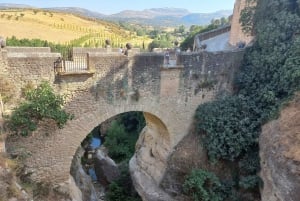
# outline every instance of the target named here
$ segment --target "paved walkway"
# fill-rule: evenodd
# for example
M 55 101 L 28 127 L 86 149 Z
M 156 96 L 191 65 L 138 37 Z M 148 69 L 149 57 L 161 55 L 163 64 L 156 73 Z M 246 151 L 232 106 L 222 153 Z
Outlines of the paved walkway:
M 208 45 L 207 46 L 205 50 L 211 52 L 218 51 L 231 50 L 236 49 L 236 47 L 229 45 L 228 40 L 229 42 L 229 32 L 223 34 L 221 34 L 217 36 L 200 42 L 202 45 L 204 44 Z

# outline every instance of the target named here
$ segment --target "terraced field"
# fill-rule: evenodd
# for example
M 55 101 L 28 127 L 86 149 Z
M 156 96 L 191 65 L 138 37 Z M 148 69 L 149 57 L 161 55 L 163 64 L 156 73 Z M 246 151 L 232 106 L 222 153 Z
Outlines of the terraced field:
M 146 45 L 151 42 L 151 39 L 147 37 L 139 37 L 134 33 L 127 31 L 112 23 L 99 20 L 91 19 L 66 13 L 31 9 L 12 9 L 10 10 L 0 10 L 0 24 L 1 30 L 0 35 L 6 38 L 14 36 L 18 39 L 26 38 L 29 39 L 39 39 L 61 44 L 71 44 L 75 46 L 102 47 L 105 45 L 105 40 L 107 39 L 111 40 L 113 47 L 125 46 L 128 41 L 135 47 L 142 47 L 143 43 Z

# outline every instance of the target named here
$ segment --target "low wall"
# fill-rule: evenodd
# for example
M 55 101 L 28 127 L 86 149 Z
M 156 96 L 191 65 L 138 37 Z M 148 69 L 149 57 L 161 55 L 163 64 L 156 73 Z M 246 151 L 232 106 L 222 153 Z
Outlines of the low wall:
M 21 53 L 27 53 L 25 52 L 31 53 L 29 52 L 34 53 L 50 53 L 51 51 L 50 47 L 11 47 L 9 46 L 5 48 L 8 51 L 6 52 Z
M 55 78 L 54 69 L 54 63 L 57 59 L 57 58 L 61 56 L 59 53 L 34 53 L 30 52 L 14 53 L 8 52 L 6 56 L 7 56 L 7 65 L 6 69 L 8 78 L 14 81 L 14 84 L 18 93 L 20 93 L 22 88 L 23 88 L 28 84 L 38 85 L 43 80 L 47 81 L 50 83 L 54 83 Z
M 227 26 L 226 26 L 212 30 L 204 33 L 198 34 L 194 37 L 197 38 L 201 41 L 206 40 L 210 38 L 212 38 L 219 35 L 230 31 L 231 30 L 231 26 L 229 25 Z
M 112 53 L 110 52 L 116 53 L 120 53 L 120 48 L 93 48 L 79 47 L 75 47 L 72 49 L 73 53 L 73 54 L 80 53 L 78 54 L 83 53 Z M 133 48 L 130 50 L 134 53 L 138 53 L 140 52 L 140 48 Z

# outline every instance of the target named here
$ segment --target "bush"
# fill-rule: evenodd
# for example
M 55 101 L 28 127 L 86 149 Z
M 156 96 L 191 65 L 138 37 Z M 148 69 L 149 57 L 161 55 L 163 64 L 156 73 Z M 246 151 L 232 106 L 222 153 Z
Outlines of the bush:
M 228 97 L 212 102 L 203 104 L 197 109 L 196 114 L 197 125 L 199 132 L 204 133 L 203 138 L 204 145 L 208 152 L 208 154 L 211 160 L 224 159 L 233 161 L 244 153 L 250 150 L 251 146 L 257 142 L 258 134 L 260 130 L 260 122 L 256 120 L 259 116 L 259 112 L 253 103 L 246 101 L 244 97 L 240 96 L 231 96 L 233 97 Z
M 184 191 L 186 193 L 191 194 L 194 200 L 195 201 L 222 201 L 221 197 L 217 192 L 219 187 L 220 189 L 221 185 L 221 184 L 218 178 L 212 173 L 208 171 L 200 169 L 196 169 L 191 172 L 191 173 L 186 179 L 183 185 Z
M 239 182 L 239 186 L 245 189 L 247 189 L 256 188 L 261 181 L 262 180 L 258 177 L 260 176 L 254 175 L 249 175 L 251 176 L 241 177 L 241 178 Z
M 26 136 L 32 132 L 32 131 L 36 130 L 38 122 L 44 119 L 51 119 L 55 120 L 59 128 L 62 128 L 65 123 L 70 119 L 72 119 L 72 115 L 65 112 L 62 108 L 64 101 L 63 96 L 55 95 L 50 85 L 46 82 L 42 82 L 36 89 L 25 91 L 25 97 L 26 101 L 20 104 L 20 106 L 15 109 L 10 117 L 9 121 L 9 125 L 10 129 L 16 133 L 21 135 Z
M 148 45 L 148 48 L 151 52 L 154 48 L 169 48 L 173 46 L 171 41 L 163 40 L 155 39 Z

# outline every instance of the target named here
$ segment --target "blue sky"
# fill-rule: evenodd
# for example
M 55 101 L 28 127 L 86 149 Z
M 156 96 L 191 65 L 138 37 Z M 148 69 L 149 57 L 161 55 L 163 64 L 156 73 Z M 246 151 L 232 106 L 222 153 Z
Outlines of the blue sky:
M 119 12 L 123 10 L 141 10 L 151 8 L 162 8 L 166 7 L 175 8 L 184 8 L 190 11 L 190 12 L 205 13 L 213 12 L 219 10 L 233 10 L 235 0 L 0 0 L 0 3 L 8 3 L 25 4 L 41 8 L 50 7 L 80 7 L 84 8 L 101 13 L 106 14 L 111 14 Z

